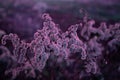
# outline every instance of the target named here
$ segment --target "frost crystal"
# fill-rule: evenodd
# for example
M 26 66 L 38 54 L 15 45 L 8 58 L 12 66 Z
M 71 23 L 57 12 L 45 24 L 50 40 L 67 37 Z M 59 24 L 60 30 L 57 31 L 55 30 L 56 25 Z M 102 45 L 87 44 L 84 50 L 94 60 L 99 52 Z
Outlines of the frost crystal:
M 10 33 L 9 35 L 5 35 L 3 36 L 1 41 L 2 45 L 7 46 L 5 45 L 10 44 L 9 41 L 11 41 L 13 48 L 14 48 L 12 52 L 10 53 L 8 49 L 6 47 L 0 46 L 0 50 L 1 48 L 3 50 L 3 54 L 9 54 L 13 59 L 16 64 L 12 65 L 15 67 L 12 67 L 8 70 L 6 70 L 6 73 L 8 73 L 12 72 L 13 74 L 13 80 L 21 71 L 25 71 L 26 75 L 35 77 L 36 75 L 35 70 L 37 70 L 40 72 L 42 72 L 51 58 L 52 56 L 54 61 L 55 58 L 57 62 L 58 63 L 63 62 L 65 61 L 68 67 L 73 66 L 73 64 L 76 62 L 80 62 L 74 66 L 78 66 L 79 64 L 83 64 L 80 66 L 83 66 L 85 70 L 81 70 L 82 72 L 84 71 L 88 73 L 92 73 L 95 74 L 100 73 L 99 64 L 97 63 L 100 59 L 104 53 L 102 52 L 105 50 L 104 43 L 100 42 L 103 41 L 109 41 L 106 47 L 113 47 L 113 49 L 116 49 L 116 45 L 120 45 L 116 43 L 120 42 L 120 24 L 110 25 L 108 28 L 107 25 L 105 23 L 101 23 L 100 27 L 93 27 L 93 26 L 95 23 L 95 21 L 93 20 L 86 21 L 85 23 L 82 23 L 70 26 L 66 32 L 60 32 L 60 30 L 57 26 L 57 24 L 55 24 L 49 14 L 46 13 L 42 15 L 42 19 L 44 20 L 43 24 L 43 28 L 40 30 L 36 30 L 38 31 L 34 34 L 34 38 L 30 43 L 26 43 L 24 40 L 20 40 L 20 39 L 17 35 L 17 34 Z M 82 29 L 81 30 L 80 34 L 77 33 L 78 29 Z M 31 69 L 30 70 L 28 73 L 27 69 Z M 32 55 L 31 57 L 29 56 Z

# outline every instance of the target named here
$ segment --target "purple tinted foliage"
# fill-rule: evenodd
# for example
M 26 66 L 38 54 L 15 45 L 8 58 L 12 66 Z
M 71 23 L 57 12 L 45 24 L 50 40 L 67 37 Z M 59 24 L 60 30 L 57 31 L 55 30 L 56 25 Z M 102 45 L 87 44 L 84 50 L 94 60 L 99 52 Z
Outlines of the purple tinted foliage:
M 71 80 L 71 77 L 77 75 L 76 79 L 74 80 L 80 80 L 85 76 L 95 74 L 102 74 L 101 69 L 101 64 L 103 63 L 98 63 L 104 59 L 107 65 L 107 60 L 105 60 L 103 56 L 103 55 L 112 53 L 110 49 L 109 51 L 109 48 L 113 47 L 113 51 L 117 51 L 117 46 L 119 45 L 120 47 L 119 41 L 120 43 L 120 25 L 119 23 L 114 25 L 107 26 L 106 23 L 101 23 L 100 27 L 94 27 L 95 21 L 93 20 L 87 20 L 87 18 L 85 22 L 79 24 L 71 25 L 66 32 L 63 32 L 59 29 L 57 24 L 55 24 L 49 14 L 45 13 L 46 14 L 43 14 L 41 18 L 43 19 L 43 28 L 38 30 L 37 31 L 34 35 L 34 39 L 29 43 L 25 42 L 24 40 L 20 40 L 20 39 L 17 35 L 17 34 L 10 33 L 9 35 L 5 35 L 3 36 L 1 41 L 2 45 L 6 46 L 7 42 L 7 41 L 11 41 L 13 48 L 13 52 L 8 52 L 10 51 L 6 47 L 0 46 L 0 50 L 1 48 L 3 50 L 2 54 L 7 54 L 6 56 L 9 54 L 12 58 L 13 62 L 16 62 L 10 67 L 5 72 L 5 74 L 12 73 L 12 79 L 14 79 L 22 72 L 28 77 L 32 77 L 38 79 L 42 79 L 43 77 L 42 75 L 47 67 L 48 66 L 53 66 L 53 70 L 57 63 L 59 67 L 62 71 L 63 72 L 58 74 L 58 79 L 60 75 L 64 75 L 68 78 L 67 79 Z M 50 76 L 55 75 L 53 72 Z M 79 33 L 78 35 L 78 32 L 79 29 L 81 29 Z M 36 71 L 36 69 L 39 73 L 38 75 Z M 56 80 L 57 76 L 56 75 L 55 79 Z M 29 56 L 32 55 L 31 57 Z
M 15 34 L 9 33 L 11 34 L 3 36 L 2 40 L 2 44 L 5 45 L 8 39 L 9 40 L 11 41 L 14 48 L 13 53 L 13 55 L 18 62 L 21 63 L 23 62 L 25 57 L 24 57 L 26 53 L 28 46 L 28 44 L 23 41 L 20 41 L 19 37 Z

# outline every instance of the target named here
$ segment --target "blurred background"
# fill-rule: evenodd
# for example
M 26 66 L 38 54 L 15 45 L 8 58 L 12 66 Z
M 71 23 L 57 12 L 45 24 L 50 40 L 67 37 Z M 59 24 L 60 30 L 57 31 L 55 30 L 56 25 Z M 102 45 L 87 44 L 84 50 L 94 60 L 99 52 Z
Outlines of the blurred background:
M 21 39 L 25 39 L 25 40 L 29 41 L 33 39 L 33 35 L 37 30 L 42 28 L 42 21 L 40 18 L 41 14 L 46 12 L 50 14 L 57 25 L 58 23 L 60 27 L 60 28 L 64 30 L 66 30 L 70 25 L 74 24 L 79 23 L 84 16 L 84 14 L 87 14 L 90 19 L 95 19 L 97 23 L 105 21 L 110 24 L 113 24 L 120 21 L 120 0 L 0 0 L 0 33 L 1 35 L 7 33 L 15 33 L 19 35 Z M 80 9 L 83 9 L 84 11 L 85 12 L 81 12 Z M 99 27 L 99 24 L 98 25 Z

